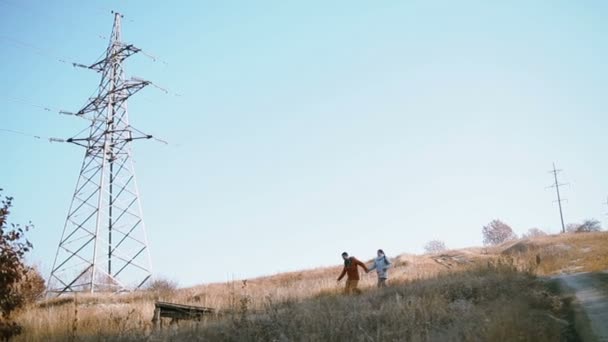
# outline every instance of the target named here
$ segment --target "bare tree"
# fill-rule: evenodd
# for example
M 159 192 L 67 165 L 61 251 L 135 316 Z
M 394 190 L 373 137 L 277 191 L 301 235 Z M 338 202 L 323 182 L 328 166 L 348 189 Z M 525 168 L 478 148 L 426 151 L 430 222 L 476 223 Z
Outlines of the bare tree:
M 542 230 L 538 228 L 530 228 L 527 232 L 522 235 L 522 238 L 533 238 L 538 237 L 545 236 L 548 234 Z
M 601 224 L 598 220 L 592 219 L 588 219 L 579 224 L 568 224 L 567 229 L 568 232 L 580 233 L 585 232 L 595 232 L 600 231 L 602 230 L 601 225 Z
M 447 250 L 446 246 L 444 242 L 439 240 L 434 240 L 427 242 L 427 243 L 424 247 L 426 253 L 439 253 L 444 251 Z
M 506 224 L 499 220 L 493 220 L 487 225 L 482 228 L 483 241 L 484 245 L 496 245 L 506 241 L 516 239 L 517 237 L 510 226 Z

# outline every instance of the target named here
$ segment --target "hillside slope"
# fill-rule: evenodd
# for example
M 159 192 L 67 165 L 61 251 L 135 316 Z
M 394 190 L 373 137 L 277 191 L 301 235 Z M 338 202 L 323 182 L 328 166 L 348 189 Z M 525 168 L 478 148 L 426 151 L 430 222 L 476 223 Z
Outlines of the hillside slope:
M 397 339 L 401 336 L 409 336 L 411 340 L 433 340 L 440 337 L 444 340 L 482 339 L 505 340 L 516 331 L 521 331 L 519 338 L 524 340 L 547 341 L 564 338 L 564 334 L 573 334 L 566 319 L 569 304 L 547 289 L 543 280 L 533 276 L 608 269 L 608 232 L 601 233 L 569 234 L 508 242 L 499 246 L 484 248 L 469 248 L 428 255 L 403 254 L 394 257 L 389 290 L 375 290 L 375 274 L 363 275 L 360 286 L 365 292 L 359 297 L 342 296 L 342 285 L 335 282 L 341 266 L 314 269 L 230 282 L 201 285 L 172 291 L 142 292 L 125 295 L 84 295 L 48 300 L 21 313 L 19 319 L 26 328 L 20 340 L 97 340 L 105 338 L 138 339 L 146 338 L 171 339 L 171 332 L 153 332 L 151 322 L 155 300 L 217 308 L 223 315 L 205 322 L 182 323 L 176 333 L 180 337 L 195 340 L 205 335 L 208 339 L 237 340 L 260 339 L 297 340 L 298 330 L 322 340 L 343 340 L 337 335 L 331 335 L 326 329 L 338 331 L 360 331 L 353 340 Z M 527 321 L 542 322 L 542 327 L 529 325 Z M 467 324 L 472 320 L 482 318 L 483 323 Z M 243 335 L 230 335 L 239 330 Z

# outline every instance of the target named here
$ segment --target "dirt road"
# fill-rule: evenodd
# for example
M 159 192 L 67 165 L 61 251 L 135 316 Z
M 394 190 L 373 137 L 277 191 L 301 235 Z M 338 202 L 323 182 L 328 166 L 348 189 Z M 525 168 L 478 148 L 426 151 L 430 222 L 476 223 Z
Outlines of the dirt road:
M 604 341 L 608 342 L 608 271 L 595 273 L 581 273 L 557 276 L 555 278 L 560 280 L 565 287 L 572 292 L 576 299 L 575 304 L 579 306 L 578 315 L 583 317 L 577 317 L 577 321 L 586 321 L 581 324 L 577 324 L 577 330 L 591 330 L 589 331 L 578 331 L 584 341 Z

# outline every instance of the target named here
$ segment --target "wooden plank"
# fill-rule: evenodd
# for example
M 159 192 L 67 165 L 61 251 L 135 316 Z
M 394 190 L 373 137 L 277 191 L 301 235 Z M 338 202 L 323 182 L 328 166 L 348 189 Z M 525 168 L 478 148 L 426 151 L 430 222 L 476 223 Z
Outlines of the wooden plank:
M 203 307 L 188 305 L 172 303 L 164 302 L 156 302 L 155 307 L 160 309 L 162 313 L 162 311 L 166 311 L 195 312 L 204 314 L 208 314 L 215 313 L 216 310 L 213 308 Z
M 162 328 L 162 318 L 171 318 L 172 325 L 182 319 L 193 320 L 201 320 L 204 316 L 213 314 L 217 311 L 212 308 L 172 303 L 164 302 L 156 302 L 155 307 L 154 316 L 152 322 L 156 329 Z

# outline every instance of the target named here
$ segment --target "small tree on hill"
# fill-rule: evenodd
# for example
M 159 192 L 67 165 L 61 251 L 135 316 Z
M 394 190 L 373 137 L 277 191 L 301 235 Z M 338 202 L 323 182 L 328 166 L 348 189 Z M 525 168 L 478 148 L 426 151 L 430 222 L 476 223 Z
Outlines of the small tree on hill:
M 439 240 L 432 240 L 427 243 L 424 247 L 426 253 L 439 253 L 444 251 L 447 250 L 446 246 L 444 242 Z
M 588 219 L 579 224 L 568 224 L 567 229 L 568 232 L 580 233 L 585 232 L 594 232 L 601 231 L 601 224 L 598 220 L 592 219 Z
M 530 228 L 527 232 L 522 235 L 522 238 L 533 238 L 538 237 L 545 236 L 548 234 L 542 230 L 538 228 Z
M 506 224 L 499 220 L 494 220 L 482 228 L 483 242 L 486 245 L 497 245 L 506 241 L 516 239 L 517 237 L 510 226 Z
M 24 255 L 32 249 L 32 244 L 24 238 L 24 234 L 32 227 L 31 224 L 23 227 L 17 224 L 8 224 L 7 220 L 12 204 L 12 197 L 7 197 L 1 201 L 0 210 L 0 339 L 7 340 L 21 332 L 21 326 L 12 320 L 11 313 L 25 305 L 27 301 L 27 297 L 22 290 L 26 280 L 26 276 L 30 270 L 24 263 Z M 1 194 L 2 189 L 0 189 L 0 198 Z

